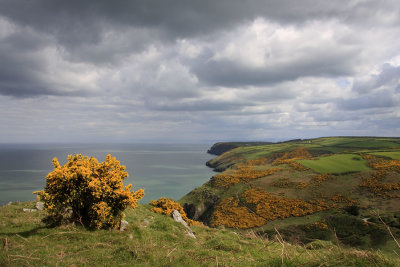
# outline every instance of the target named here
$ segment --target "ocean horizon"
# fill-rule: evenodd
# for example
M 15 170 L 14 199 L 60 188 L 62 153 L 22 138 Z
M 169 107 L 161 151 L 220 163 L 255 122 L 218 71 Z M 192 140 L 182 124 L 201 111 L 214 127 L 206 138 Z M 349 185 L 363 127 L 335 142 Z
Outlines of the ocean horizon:
M 0 144 L 0 206 L 10 202 L 35 201 L 35 196 L 31 192 L 44 189 L 46 181 L 45 176 L 53 170 L 52 159 L 56 156 L 62 165 L 66 163 L 68 155 L 82 154 L 88 156 L 93 156 L 101 162 L 105 159 L 106 155 L 110 154 L 126 166 L 129 177 L 124 181 L 124 185 L 133 184 L 133 190 L 144 188 L 146 196 L 140 201 L 147 204 L 150 200 L 162 197 L 167 197 L 178 200 L 193 189 L 201 185 L 210 179 L 215 172 L 204 164 L 215 156 L 206 153 L 211 144 L 143 144 L 131 143 L 129 144 Z

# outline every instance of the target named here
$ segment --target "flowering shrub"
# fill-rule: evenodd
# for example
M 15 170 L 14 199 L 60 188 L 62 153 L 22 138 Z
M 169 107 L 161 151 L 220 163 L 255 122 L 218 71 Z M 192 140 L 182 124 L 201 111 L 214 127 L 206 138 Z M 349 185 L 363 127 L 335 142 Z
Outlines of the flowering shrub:
M 329 179 L 333 179 L 332 175 L 330 174 L 320 174 L 318 175 L 312 179 L 312 182 L 316 184 L 317 185 L 321 185 L 324 181 Z
M 296 186 L 297 189 L 302 189 L 308 186 L 308 183 L 303 182 L 299 182 Z
M 398 173 L 400 172 L 400 160 L 387 160 L 382 158 L 378 158 L 371 155 L 366 155 L 362 155 L 364 159 L 368 160 L 368 165 L 375 170 L 369 177 L 364 177 L 360 185 L 360 187 L 364 188 L 378 196 L 393 198 L 400 198 L 400 194 L 392 191 L 400 191 L 400 183 L 388 183 L 382 182 L 386 177 L 390 171 Z
M 271 186 L 282 188 L 287 188 L 291 187 L 294 183 L 289 181 L 289 179 L 287 178 L 279 178 L 278 180 L 272 183 L 271 182 Z
M 317 222 L 314 223 L 306 226 L 306 229 L 309 230 L 324 230 L 328 229 L 328 224 L 327 226 L 326 221 L 325 219 L 321 219 L 321 221 Z
M 280 218 L 285 218 L 293 216 L 298 217 L 324 210 L 329 209 L 331 206 L 321 200 L 311 201 L 307 202 L 300 199 L 292 199 L 275 196 L 261 189 L 248 189 L 238 198 L 232 197 L 221 201 L 216 207 L 213 213 L 213 226 L 223 225 L 228 227 L 243 228 L 249 228 L 261 226 L 270 221 Z
M 357 201 L 351 199 L 342 195 L 343 194 L 337 194 L 329 198 L 332 202 L 334 202 L 333 206 L 336 207 L 338 207 L 337 203 L 343 203 L 348 207 L 353 206 L 357 204 Z
M 177 202 L 171 199 L 163 197 L 164 198 L 160 198 L 156 201 L 152 200 L 149 204 L 153 206 L 152 211 L 158 213 L 164 214 L 165 215 L 169 215 L 175 210 L 176 210 L 180 213 L 183 220 L 186 221 L 189 226 L 196 225 L 203 225 L 202 223 L 194 220 L 189 219 L 182 206 Z
M 99 229 L 102 228 L 114 228 L 118 226 L 123 218 L 123 212 L 128 206 L 135 208 L 138 201 L 144 196 L 144 192 L 141 188 L 135 192 L 130 191 L 131 185 L 123 186 L 123 180 L 129 176 L 125 170 L 125 166 L 121 166 L 119 161 L 109 155 L 106 156 L 105 162 L 99 163 L 96 158 L 84 156 L 77 154 L 68 156 L 68 161 L 65 165 L 61 166 L 56 158 L 53 159 L 54 170 L 47 175 L 45 190 L 34 192 L 44 204 L 45 209 L 49 214 L 48 218 L 54 223 L 61 222 L 65 217 L 66 210 L 70 209 L 71 213 L 68 219 L 82 223 L 86 227 Z
M 241 164 L 236 169 L 229 172 L 218 174 L 212 177 L 211 181 L 213 185 L 219 188 L 227 188 L 231 186 L 240 182 L 248 182 L 253 179 L 257 179 L 263 177 L 274 174 L 276 172 L 282 170 L 279 168 L 273 168 L 265 170 L 260 170 L 254 169 L 254 166 Z
M 239 200 L 232 197 L 231 198 L 223 199 L 218 205 L 212 215 L 213 219 L 212 226 L 216 226 L 223 225 L 228 227 L 245 229 L 247 228 L 258 227 L 264 225 L 267 221 L 263 218 L 254 212 L 250 210 L 245 206 L 240 206 Z
M 285 152 L 281 157 L 275 159 L 272 164 L 274 165 L 278 165 L 287 164 L 292 168 L 295 170 L 301 171 L 305 171 L 309 169 L 300 163 L 294 160 L 301 159 L 307 159 L 312 157 L 312 156 L 308 151 L 307 149 L 303 147 L 299 147 L 294 150 L 289 152 Z

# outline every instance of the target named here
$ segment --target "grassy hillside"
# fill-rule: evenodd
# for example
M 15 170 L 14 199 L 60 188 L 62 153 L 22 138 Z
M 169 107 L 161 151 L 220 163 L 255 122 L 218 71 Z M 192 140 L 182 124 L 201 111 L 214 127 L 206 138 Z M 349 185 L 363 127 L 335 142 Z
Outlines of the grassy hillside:
M 212 177 L 209 182 L 187 194 L 180 201 L 192 218 L 199 219 L 212 226 L 222 226 L 244 229 L 251 229 L 261 234 L 272 234 L 275 226 L 281 231 L 284 237 L 300 244 L 312 242 L 316 239 L 331 241 L 338 239 L 342 244 L 365 249 L 372 248 L 392 251 L 397 247 L 381 222 L 380 218 L 390 226 L 395 236 L 400 238 L 400 138 L 364 137 L 329 137 L 308 140 L 295 140 L 287 142 L 254 146 L 241 146 L 228 151 L 208 162 L 209 166 L 220 172 Z
M 257 234 L 252 230 L 244 231 L 197 226 L 192 227 L 196 235 L 196 239 L 186 236 L 184 227 L 164 215 L 153 213 L 147 205 L 140 205 L 134 210 L 126 209 L 126 219 L 129 223 L 127 230 L 123 232 L 115 230 L 103 230 L 89 231 L 78 225 L 69 225 L 52 228 L 47 228 L 41 221 L 45 214 L 41 211 L 29 213 L 21 211 L 25 208 L 32 208 L 35 204 L 27 202 L 0 207 L 0 237 L 2 244 L 0 251 L 0 266 L 159 266 L 283 266 L 333 266 L 337 265 L 348 266 L 399 266 L 400 259 L 384 252 L 377 252 L 348 248 L 324 241 L 314 241 L 305 246 L 293 245 L 289 244 L 277 234 L 277 237 Z
M 333 155 L 324 157 L 320 157 L 316 159 L 309 159 L 299 160 L 300 163 L 306 167 L 309 168 L 318 173 L 336 173 L 338 174 L 352 172 L 358 172 L 370 170 L 365 159 L 363 159 L 360 155 L 354 154 L 337 154 Z
M 287 142 L 250 146 L 246 143 L 228 151 L 210 161 L 209 165 L 220 171 L 210 181 L 190 192 L 180 200 L 189 217 L 205 222 L 209 226 L 192 226 L 196 239 L 186 235 L 185 228 L 167 216 L 151 212 L 149 205 L 139 205 L 135 210 L 129 209 L 125 212 L 129 225 L 126 231 L 108 230 L 90 231 L 79 225 L 66 225 L 49 229 L 42 221 L 46 212 L 24 212 L 22 208 L 33 208 L 35 203 L 27 202 L 0 207 L 0 237 L 2 244 L 0 251 L 0 266 L 97 266 L 101 265 L 152 266 L 369 266 L 400 266 L 400 248 L 397 242 L 400 238 L 400 162 L 398 158 L 400 150 L 400 138 L 346 137 L 332 137 L 307 140 L 294 140 Z

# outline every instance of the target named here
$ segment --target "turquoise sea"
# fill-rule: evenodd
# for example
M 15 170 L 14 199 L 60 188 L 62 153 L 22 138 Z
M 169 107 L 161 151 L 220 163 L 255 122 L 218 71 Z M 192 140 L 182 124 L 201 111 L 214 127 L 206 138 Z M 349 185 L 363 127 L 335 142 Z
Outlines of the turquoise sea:
M 213 174 L 212 170 L 205 165 L 207 161 L 215 156 L 205 153 L 211 144 L 92 144 L 88 145 L 78 144 L 34 144 L 24 145 L 0 144 L 0 206 L 9 202 L 34 200 L 33 191 L 42 190 L 45 184 L 45 177 L 53 168 L 51 161 L 54 157 L 58 158 L 61 164 L 65 163 L 68 155 L 81 154 L 95 157 L 102 162 L 109 153 L 126 166 L 129 176 L 123 184 L 133 184 L 133 189 L 144 188 L 146 195 L 141 202 L 146 203 L 153 199 L 161 197 L 169 197 L 177 200 L 196 187 L 208 181 Z

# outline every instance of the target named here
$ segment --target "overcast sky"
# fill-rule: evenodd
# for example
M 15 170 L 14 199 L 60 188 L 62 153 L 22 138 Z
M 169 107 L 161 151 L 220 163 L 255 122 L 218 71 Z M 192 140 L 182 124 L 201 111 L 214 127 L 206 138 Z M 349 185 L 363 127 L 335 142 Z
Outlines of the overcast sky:
M 199 1 L 177 0 L 110 1 L 0 0 L 0 143 L 61 142 L 205 142 L 237 140 L 276 140 L 343 135 L 400 136 L 400 5 L 398 0 L 338 0 L 334 1 L 304 0 L 205 0 Z

